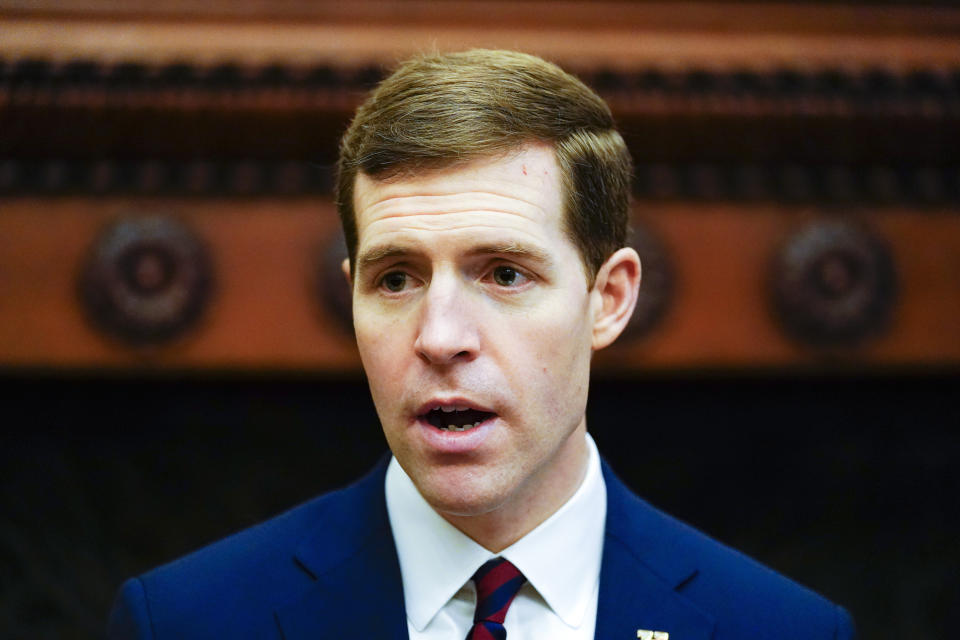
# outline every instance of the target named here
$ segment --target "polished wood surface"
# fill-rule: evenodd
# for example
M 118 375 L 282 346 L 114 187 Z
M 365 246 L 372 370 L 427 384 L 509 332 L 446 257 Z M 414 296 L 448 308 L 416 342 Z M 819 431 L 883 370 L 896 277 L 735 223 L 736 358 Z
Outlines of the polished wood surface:
M 339 228 L 331 202 L 323 197 L 290 200 L 100 199 L 76 198 L 46 199 L 21 198 L 4 201 L 0 227 L 0 366 L 56 367 L 114 367 L 358 371 L 359 363 L 352 337 L 321 299 L 317 274 L 326 244 Z M 863 216 L 892 246 L 900 283 L 892 324 L 886 333 L 855 348 L 815 349 L 788 339 L 772 315 L 766 281 L 774 251 L 790 232 L 821 215 L 815 208 L 765 205 L 639 202 L 636 218 L 659 234 L 676 268 L 675 296 L 663 319 L 648 335 L 620 343 L 597 357 L 599 370 L 667 370 L 778 367 L 799 368 L 960 366 L 960 218 L 956 212 L 890 209 Z M 101 226 L 123 214 L 136 213 L 171 214 L 195 230 L 209 246 L 215 274 L 212 302 L 200 325 L 182 338 L 162 347 L 134 348 L 100 335 L 85 319 L 75 290 L 80 267 Z
M 358 0 L 350 3 L 300 0 L 191 3 L 180 0 L 8 0 L 0 3 L 0 367 L 47 368 L 317 370 L 337 374 L 360 370 L 351 335 L 323 298 L 317 264 L 337 225 L 329 197 L 338 138 L 365 92 L 397 61 L 415 52 L 480 46 L 516 48 L 544 55 L 579 73 L 608 100 L 637 163 L 636 218 L 661 237 L 673 270 L 673 290 L 664 317 L 646 334 L 598 355 L 597 366 L 605 371 L 779 369 L 825 371 L 884 368 L 956 370 L 960 363 L 960 235 L 960 9 L 947 2 L 647 2 Z M 128 213 L 171 215 L 186 222 L 209 245 L 215 273 L 211 304 L 196 327 L 167 345 L 136 348 L 100 334 L 86 318 L 76 287 L 81 265 L 104 224 Z M 774 253 L 806 221 L 835 216 L 863 221 L 891 246 L 898 286 L 889 327 L 864 342 L 823 349 L 789 338 L 772 310 L 769 287 Z
M 881 33 L 872 38 L 840 33 L 772 33 L 755 30 L 723 32 L 686 30 L 669 33 L 633 25 L 627 27 L 587 29 L 571 24 L 548 30 L 529 26 L 500 25 L 494 32 L 483 26 L 446 25 L 442 30 L 431 24 L 269 24 L 230 23 L 226 24 L 156 23 L 133 20 L 99 21 L 16 17 L 0 21 L 5 36 L 0 42 L 0 55 L 7 57 L 51 57 L 59 61 L 85 57 L 108 61 L 170 62 L 185 59 L 210 64 L 228 60 L 260 65 L 280 60 L 298 63 L 332 62 L 347 59 L 362 64 L 389 64 L 419 52 L 434 49 L 446 50 L 476 47 L 522 49 L 556 61 L 576 70 L 593 67 L 627 68 L 638 65 L 653 65 L 668 68 L 696 67 L 718 69 L 746 66 L 759 69 L 810 64 L 856 68 L 893 65 L 906 70 L 951 65 L 960 57 L 960 46 L 955 35 L 899 33 Z M 957 19 L 955 13 L 948 13 L 951 23 Z
M 4 203 L 0 223 L 0 365 L 87 367 L 98 366 L 245 368 L 307 367 L 339 371 L 357 368 L 357 358 L 351 337 L 323 315 L 321 303 L 314 292 L 316 263 L 325 236 L 334 228 L 335 216 L 330 205 L 315 201 L 198 203 L 190 200 L 137 202 L 78 199 L 40 202 L 26 199 Z M 126 212 L 171 213 L 194 229 L 208 243 L 214 263 L 214 287 L 210 307 L 194 332 L 165 347 L 133 349 L 103 337 L 86 322 L 76 292 L 79 269 L 92 242 L 103 225 Z
M 676 298 L 659 328 L 640 340 L 620 344 L 598 358 L 598 363 L 613 368 L 750 368 L 758 366 L 835 369 L 839 367 L 945 365 L 960 364 L 960 219 L 955 212 L 895 210 L 872 212 L 867 219 L 891 243 L 901 285 L 889 333 L 856 348 L 823 350 L 807 347 L 789 339 L 773 317 L 767 289 L 771 259 L 779 244 L 804 223 L 824 215 L 815 209 L 733 205 L 672 205 L 646 205 L 640 218 L 660 230 L 678 265 Z
M 101 0 L 42 1 L 10 0 L 0 5 L 0 57 L 82 58 L 113 60 L 218 62 L 225 60 L 248 63 L 342 61 L 388 64 L 423 50 L 482 46 L 521 49 L 548 57 L 576 69 L 598 65 L 625 69 L 639 64 L 678 67 L 727 68 L 733 66 L 768 68 L 779 65 L 892 66 L 907 68 L 953 65 L 960 57 L 960 10 L 945 3 L 923 6 L 826 3 L 694 2 L 453 1 L 449 2 L 361 0 L 348 3 L 323 1 L 189 3 L 177 0 L 125 2 Z

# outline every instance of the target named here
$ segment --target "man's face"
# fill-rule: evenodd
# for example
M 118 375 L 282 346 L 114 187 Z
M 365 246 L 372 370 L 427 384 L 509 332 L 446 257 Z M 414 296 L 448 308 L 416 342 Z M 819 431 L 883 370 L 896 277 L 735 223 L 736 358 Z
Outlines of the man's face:
M 594 316 L 601 299 L 588 286 L 580 255 L 563 230 L 560 174 L 552 149 L 534 144 L 508 156 L 410 178 L 381 182 L 359 174 L 355 189 L 358 247 L 353 284 L 353 310 L 358 347 L 390 449 L 428 502 L 441 513 L 465 516 L 481 515 L 505 507 L 529 510 L 579 482 L 585 460 L 585 413 Z

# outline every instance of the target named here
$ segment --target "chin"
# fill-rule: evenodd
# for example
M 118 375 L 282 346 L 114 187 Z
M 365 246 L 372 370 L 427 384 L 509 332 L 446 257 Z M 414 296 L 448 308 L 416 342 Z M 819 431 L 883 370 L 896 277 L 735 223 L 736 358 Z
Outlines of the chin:
M 434 478 L 432 479 L 414 479 L 415 484 L 423 497 L 433 509 L 440 513 L 456 516 L 479 516 L 494 511 L 508 501 L 504 491 L 491 490 L 490 483 L 473 477 L 473 482 L 461 479 L 452 478 Z M 470 486 L 475 482 L 479 481 L 481 486 Z

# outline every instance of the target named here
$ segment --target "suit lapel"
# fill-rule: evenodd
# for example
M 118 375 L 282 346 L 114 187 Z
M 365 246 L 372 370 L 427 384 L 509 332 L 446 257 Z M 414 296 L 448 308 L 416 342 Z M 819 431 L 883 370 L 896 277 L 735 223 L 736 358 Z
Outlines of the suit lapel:
M 294 560 L 314 581 L 300 597 L 274 612 L 285 640 L 336 638 L 367 638 L 407 640 L 407 626 L 399 565 L 387 515 L 383 488 L 386 465 L 385 460 L 372 473 L 352 487 L 330 496 L 330 504 L 321 515 L 317 527 L 298 546 Z
M 277 611 L 277 620 L 285 640 L 369 638 L 407 640 L 406 616 L 398 570 L 395 576 L 391 570 L 389 554 L 394 556 L 392 539 L 388 547 L 369 547 L 341 565 L 331 569 L 318 578 L 317 583 L 304 594 L 303 598 Z
M 608 498 L 608 506 L 595 637 L 601 640 L 625 640 L 637 638 L 637 629 L 665 631 L 678 640 L 706 640 L 711 637 L 714 624 L 713 618 L 688 601 L 677 589 L 696 578 L 697 570 L 692 554 L 687 551 L 681 524 L 665 516 L 634 496 L 613 474 L 604 462 L 603 469 Z
M 356 485 L 330 496 L 330 502 L 313 532 L 299 545 L 293 559 L 313 581 L 300 597 L 274 612 L 285 639 L 364 638 L 407 640 L 407 626 L 399 565 L 388 520 L 383 489 L 386 460 Z M 697 569 L 682 526 L 634 496 L 603 463 L 608 505 L 595 638 L 602 640 L 636 639 L 638 629 L 666 631 L 679 640 L 709 640 L 715 620 L 686 599 L 678 590 L 696 577 Z

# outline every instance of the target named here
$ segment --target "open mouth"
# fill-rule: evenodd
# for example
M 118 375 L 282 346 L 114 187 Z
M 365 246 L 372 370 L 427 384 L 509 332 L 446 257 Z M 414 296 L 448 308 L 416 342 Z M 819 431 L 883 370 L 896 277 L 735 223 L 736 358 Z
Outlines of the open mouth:
M 427 411 L 422 417 L 426 422 L 439 429 L 446 431 L 465 431 L 478 426 L 495 415 L 494 413 L 473 409 L 468 407 L 442 406 Z

